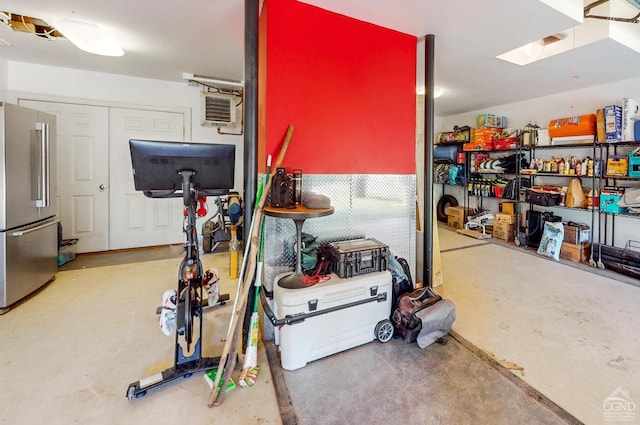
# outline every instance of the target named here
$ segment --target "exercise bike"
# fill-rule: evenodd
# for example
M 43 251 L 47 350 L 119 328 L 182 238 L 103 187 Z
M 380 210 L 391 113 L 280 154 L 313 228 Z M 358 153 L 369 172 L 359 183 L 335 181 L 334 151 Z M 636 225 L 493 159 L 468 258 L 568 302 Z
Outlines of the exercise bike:
M 219 363 L 219 357 L 202 357 L 203 287 L 204 271 L 199 255 L 196 221 L 196 210 L 200 197 L 229 191 L 225 189 L 201 189 L 203 181 L 208 182 L 208 186 L 227 188 L 233 185 L 233 165 L 234 155 L 229 156 L 229 149 L 234 146 L 197 144 L 197 151 L 185 156 L 184 152 L 190 145 L 167 142 L 143 141 L 130 140 L 136 190 L 142 190 L 145 196 L 153 198 L 165 198 L 182 196 L 186 214 L 184 232 L 186 236 L 185 253 L 178 270 L 178 288 L 176 296 L 176 321 L 174 365 L 163 371 L 130 384 L 127 389 L 126 396 L 129 401 L 145 396 L 148 390 L 158 387 L 181 377 L 186 378 L 197 372 L 204 372 L 216 368 Z M 232 164 L 222 171 L 226 180 L 221 180 L 216 176 L 208 176 L 206 167 L 210 164 L 212 157 L 221 156 L 225 153 L 224 160 Z M 169 181 L 158 183 L 158 176 L 163 176 L 158 170 L 158 158 L 162 158 L 164 163 L 171 162 L 171 166 L 166 167 L 162 171 L 169 175 Z M 177 186 L 176 178 L 181 178 L 181 190 L 144 190 L 150 188 Z M 146 181 L 142 176 L 141 170 L 145 170 L 154 178 L 153 182 Z M 193 332 L 197 321 L 199 326 L 197 333 Z M 222 147 L 222 153 L 214 147 Z

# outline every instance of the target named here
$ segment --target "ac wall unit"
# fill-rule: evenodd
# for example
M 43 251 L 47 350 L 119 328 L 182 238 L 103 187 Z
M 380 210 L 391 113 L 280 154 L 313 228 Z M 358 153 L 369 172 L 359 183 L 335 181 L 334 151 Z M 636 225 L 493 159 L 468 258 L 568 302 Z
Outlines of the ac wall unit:
M 205 92 L 201 92 L 201 125 L 206 126 L 219 127 L 234 126 L 236 121 L 236 106 L 237 100 L 234 96 L 222 94 Z

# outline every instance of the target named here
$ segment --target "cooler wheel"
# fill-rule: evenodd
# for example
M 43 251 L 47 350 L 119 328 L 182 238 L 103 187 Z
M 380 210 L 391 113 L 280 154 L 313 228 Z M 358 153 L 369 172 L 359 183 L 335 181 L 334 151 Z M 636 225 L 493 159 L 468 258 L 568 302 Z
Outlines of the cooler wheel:
M 393 324 L 390 320 L 386 319 L 377 323 L 375 330 L 375 335 L 381 343 L 385 343 L 392 339 L 394 332 L 394 328 Z

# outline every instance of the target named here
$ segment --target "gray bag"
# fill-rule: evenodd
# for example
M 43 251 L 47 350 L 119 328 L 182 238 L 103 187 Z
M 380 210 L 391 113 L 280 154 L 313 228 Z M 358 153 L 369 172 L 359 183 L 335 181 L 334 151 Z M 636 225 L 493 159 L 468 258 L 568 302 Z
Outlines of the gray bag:
M 455 306 L 453 302 L 443 298 L 442 300 L 420 311 L 416 312 L 416 316 L 421 320 L 422 326 L 416 340 L 419 347 L 424 348 L 430 345 L 434 342 L 448 333 L 451 329 L 456 317 Z

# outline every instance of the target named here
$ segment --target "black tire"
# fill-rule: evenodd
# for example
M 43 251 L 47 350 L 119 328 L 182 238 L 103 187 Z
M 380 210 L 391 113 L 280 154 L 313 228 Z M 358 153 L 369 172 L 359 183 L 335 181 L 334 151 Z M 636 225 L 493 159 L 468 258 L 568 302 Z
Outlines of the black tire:
M 440 199 L 437 205 L 437 219 L 442 222 L 447 222 L 446 208 L 451 206 L 451 207 L 459 205 L 457 200 L 454 196 L 450 195 L 443 195 Z
M 190 351 L 190 347 L 193 340 L 193 321 L 195 304 L 194 302 L 195 294 L 190 282 L 185 290 L 184 301 L 185 299 L 184 312 L 185 326 L 184 335 L 187 347 L 187 351 Z

